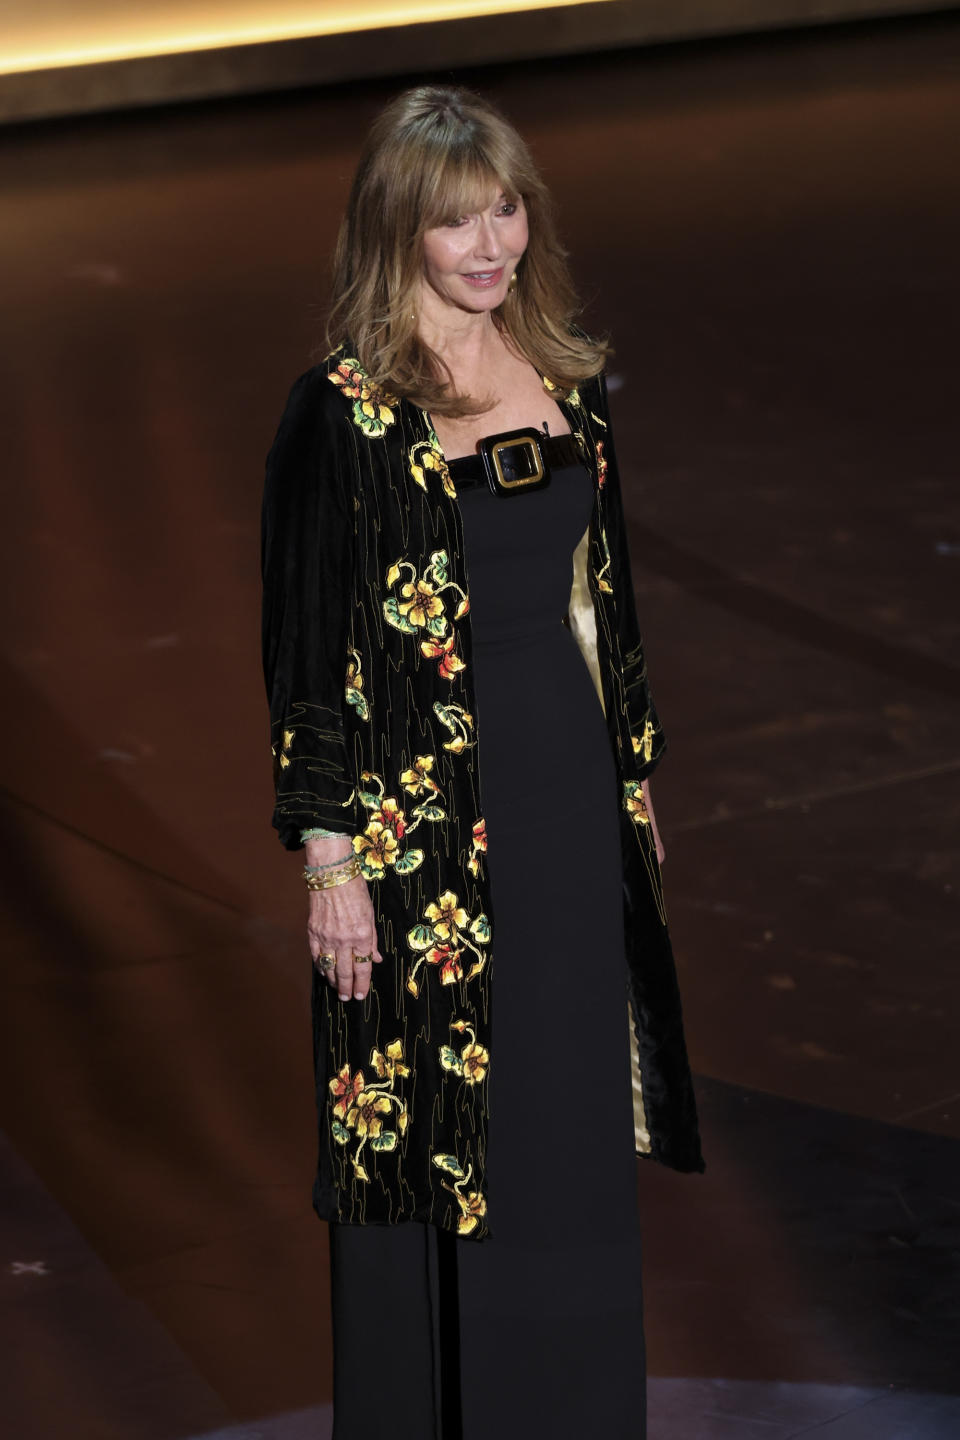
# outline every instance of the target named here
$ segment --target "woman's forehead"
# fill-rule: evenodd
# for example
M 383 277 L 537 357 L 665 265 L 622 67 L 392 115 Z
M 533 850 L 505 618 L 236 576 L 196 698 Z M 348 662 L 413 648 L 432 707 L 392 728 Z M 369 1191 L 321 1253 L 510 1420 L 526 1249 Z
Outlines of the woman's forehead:
M 475 173 L 450 176 L 446 185 L 442 186 L 437 199 L 437 211 L 447 215 L 453 212 L 464 214 L 479 213 L 493 206 L 503 199 L 512 200 L 517 198 L 516 188 L 507 180 L 491 174 L 479 175 Z

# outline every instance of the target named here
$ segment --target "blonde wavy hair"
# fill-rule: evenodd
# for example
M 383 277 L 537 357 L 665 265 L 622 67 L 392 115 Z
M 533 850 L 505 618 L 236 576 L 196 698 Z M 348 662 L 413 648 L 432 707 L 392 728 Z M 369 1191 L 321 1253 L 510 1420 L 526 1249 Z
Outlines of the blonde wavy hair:
M 493 315 L 494 323 L 524 357 L 564 392 L 601 371 L 610 348 L 572 326 L 580 308 L 556 228 L 553 202 L 522 138 L 490 103 L 464 89 L 427 86 L 405 91 L 386 107 L 372 126 L 357 169 L 335 250 L 333 297 L 327 328 L 328 349 L 346 341 L 376 387 L 448 418 L 483 413 L 491 402 L 457 393 L 447 365 L 418 337 L 416 315 L 423 265 L 423 233 L 458 216 L 482 210 L 499 187 L 509 199 L 522 198 L 528 216 L 529 244 L 517 270 L 517 283 Z

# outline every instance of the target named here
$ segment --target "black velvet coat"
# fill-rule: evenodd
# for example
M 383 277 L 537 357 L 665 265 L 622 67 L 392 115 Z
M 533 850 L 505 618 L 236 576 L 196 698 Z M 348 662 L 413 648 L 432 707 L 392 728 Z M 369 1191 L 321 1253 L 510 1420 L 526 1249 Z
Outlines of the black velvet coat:
M 274 822 L 284 846 L 298 848 L 301 829 L 316 825 L 350 834 L 372 892 L 383 959 L 365 1002 L 343 1002 L 315 975 L 313 997 L 319 1160 L 313 1201 L 322 1218 L 358 1223 L 429 1221 L 475 1239 L 495 1230 L 497 1198 L 485 1188 L 486 1075 L 496 1060 L 495 1010 L 496 902 L 488 883 L 482 797 L 482 740 L 474 715 L 469 589 L 458 500 L 428 414 L 411 403 L 374 392 L 346 347 L 296 381 L 269 456 L 263 515 L 264 663 L 271 713 L 276 795 Z M 660 759 L 664 742 L 647 684 L 605 387 L 601 377 L 564 397 L 545 379 L 576 437 L 594 482 L 593 519 L 574 560 L 569 621 L 601 692 L 620 783 L 628 986 L 633 1019 L 634 1103 L 638 1152 L 681 1170 L 702 1170 L 695 1106 L 655 848 L 639 784 Z M 558 906 L 577 858 L 563 837 L 563 787 L 558 787 L 558 813 L 530 817 L 532 845 L 555 837 Z M 563 1084 L 589 1085 L 591 1058 L 584 1037 L 565 1036 Z M 534 696 L 518 697 L 518 728 L 563 724 L 563 716 L 540 713 Z M 586 1136 L 572 1135 L 585 1173 L 604 1164 Z

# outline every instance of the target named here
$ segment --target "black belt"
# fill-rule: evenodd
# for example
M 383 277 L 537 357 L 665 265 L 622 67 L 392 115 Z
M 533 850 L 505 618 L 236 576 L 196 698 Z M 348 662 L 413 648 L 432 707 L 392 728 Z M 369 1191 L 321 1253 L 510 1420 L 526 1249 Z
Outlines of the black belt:
M 448 462 L 448 470 L 458 491 L 486 484 L 495 494 L 502 496 L 543 487 L 549 482 L 551 469 L 584 463 L 576 439 L 570 434 L 551 437 L 533 429 L 508 432 L 486 437 L 478 442 L 478 453 Z

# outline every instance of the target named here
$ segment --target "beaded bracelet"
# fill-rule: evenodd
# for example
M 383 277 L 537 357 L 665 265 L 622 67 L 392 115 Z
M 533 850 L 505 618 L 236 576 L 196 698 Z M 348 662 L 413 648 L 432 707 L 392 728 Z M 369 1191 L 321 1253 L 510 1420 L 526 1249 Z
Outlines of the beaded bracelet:
M 353 851 L 348 851 L 345 855 L 334 861 L 321 865 L 305 865 L 304 869 L 306 873 L 318 873 L 335 868 L 345 863 L 353 858 Z
M 301 830 L 300 835 L 301 843 L 313 839 L 340 838 L 345 838 L 344 833 L 317 826 L 318 827 L 311 827 Z

